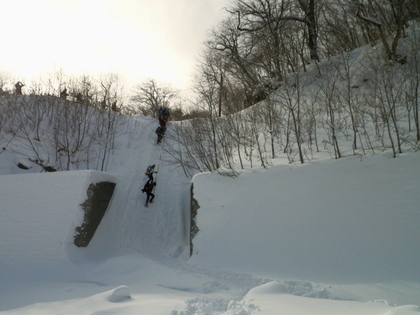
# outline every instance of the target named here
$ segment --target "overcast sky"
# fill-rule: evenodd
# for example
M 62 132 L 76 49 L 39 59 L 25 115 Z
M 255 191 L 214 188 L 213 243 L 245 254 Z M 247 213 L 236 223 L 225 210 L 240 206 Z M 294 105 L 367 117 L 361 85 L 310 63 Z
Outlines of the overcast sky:
M 114 72 L 120 73 L 129 86 L 138 83 L 149 77 L 172 83 L 174 87 L 181 89 L 189 89 L 191 77 L 198 56 L 208 31 L 227 15 L 222 8 L 229 4 L 229 0 L 19 0 L 17 1 L 2 1 L 2 17 L 0 21 L 2 45 L 0 52 L 0 70 L 9 71 L 16 79 L 24 81 L 52 71 L 54 68 L 62 68 L 66 74 L 72 74 Z

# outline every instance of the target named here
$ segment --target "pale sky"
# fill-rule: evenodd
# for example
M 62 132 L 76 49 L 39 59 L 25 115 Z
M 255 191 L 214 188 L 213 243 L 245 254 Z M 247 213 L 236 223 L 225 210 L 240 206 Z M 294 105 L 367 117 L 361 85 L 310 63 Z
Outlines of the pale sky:
M 203 47 L 202 43 L 207 39 L 207 32 L 227 15 L 222 8 L 229 4 L 229 0 L 20 0 L 16 1 L 0 0 L 2 13 L 0 24 L 2 47 L 0 51 L 0 70 L 8 71 L 17 79 L 23 81 L 51 72 L 55 68 L 62 68 L 66 74 L 79 75 L 83 73 L 94 74 L 113 72 L 119 73 L 127 81 L 127 85 L 133 85 L 151 77 L 163 82 L 169 82 L 176 88 L 183 90 L 190 88 L 191 78 L 199 54 Z

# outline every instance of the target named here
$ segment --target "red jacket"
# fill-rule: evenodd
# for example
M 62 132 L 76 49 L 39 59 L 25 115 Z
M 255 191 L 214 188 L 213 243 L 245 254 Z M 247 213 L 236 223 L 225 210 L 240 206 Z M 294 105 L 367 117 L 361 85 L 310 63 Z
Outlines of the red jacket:
M 152 192 L 154 187 L 156 186 L 156 183 L 149 183 L 145 185 L 143 190 L 145 191 L 143 192 Z

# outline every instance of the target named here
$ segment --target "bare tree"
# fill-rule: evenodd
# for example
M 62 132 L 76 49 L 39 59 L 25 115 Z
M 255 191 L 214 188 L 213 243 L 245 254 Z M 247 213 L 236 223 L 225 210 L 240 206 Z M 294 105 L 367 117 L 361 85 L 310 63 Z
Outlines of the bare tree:
M 374 88 L 372 91 L 376 100 L 375 106 L 378 108 L 382 122 L 386 128 L 390 143 L 393 153 L 393 157 L 396 157 L 397 153 L 402 153 L 402 137 L 403 129 L 400 125 L 401 116 L 403 115 L 401 111 L 402 107 L 401 100 L 403 99 L 406 92 L 406 83 L 409 77 L 406 72 L 400 72 L 398 68 L 392 66 L 374 65 L 372 62 L 372 66 L 375 72 L 374 84 Z
M 88 74 L 83 74 L 77 77 L 70 78 L 66 84 L 70 92 L 70 95 L 74 101 L 88 105 L 97 106 L 98 102 L 98 98 L 100 93 L 100 89 L 96 82 L 97 80 L 92 76 Z
M 318 38 L 317 7 L 318 2 L 314 0 L 299 0 L 295 2 L 291 1 L 261 0 L 236 0 L 236 6 L 230 12 L 237 15 L 238 29 L 245 32 L 255 32 L 263 29 L 267 29 L 271 35 L 274 47 L 279 47 L 279 38 L 281 30 L 281 21 L 292 21 L 302 23 L 307 27 L 307 43 L 310 53 L 310 60 L 319 61 L 317 38 Z
M 0 70 L 0 96 L 9 92 L 7 90 L 7 85 L 11 83 L 9 82 L 12 82 L 12 78 L 10 72 L 4 70 Z
M 209 51 L 204 58 L 204 64 L 214 64 L 215 59 L 214 54 L 218 54 L 217 63 L 223 66 L 224 80 L 227 81 L 229 76 L 229 81 L 236 85 L 241 85 L 247 95 L 251 96 L 260 82 L 262 81 L 261 75 L 258 71 L 258 65 L 253 62 L 248 58 L 256 44 L 250 41 L 246 44 L 242 44 L 241 32 L 236 29 L 235 19 L 231 18 L 222 22 L 217 30 L 213 30 L 206 44 L 207 50 Z M 206 71 L 206 74 L 210 72 L 206 69 L 201 69 Z
M 134 94 L 131 98 L 131 100 L 137 108 L 144 116 L 151 117 L 157 117 L 157 111 L 160 106 L 170 108 L 171 102 L 175 100 L 179 93 L 171 86 L 169 84 L 161 83 L 154 79 L 147 79 L 142 83 L 136 86 Z
M 196 134 L 204 133 L 205 142 L 209 147 L 211 151 L 207 154 L 201 155 L 207 162 L 207 167 L 211 169 L 218 169 L 220 166 L 219 147 L 218 146 L 219 142 L 218 131 L 218 101 L 219 87 L 218 83 L 213 80 L 213 78 L 206 76 L 202 81 L 197 84 L 195 88 L 198 94 L 197 106 L 203 108 L 207 113 L 207 119 L 197 119 L 190 121 L 196 132 Z M 195 124 L 198 122 L 201 124 L 201 128 Z
M 330 65 L 330 68 L 325 71 L 319 85 L 320 91 L 319 97 L 324 109 L 324 120 L 323 118 L 324 129 L 326 130 L 329 137 L 329 143 L 333 146 L 335 159 L 341 158 L 341 153 L 338 138 L 339 133 L 342 131 L 343 127 L 340 117 L 341 105 L 341 101 L 340 96 L 337 89 L 338 83 L 338 73 L 334 67 Z
M 358 97 L 357 99 L 359 88 L 359 83 L 353 75 L 352 69 L 357 68 L 356 60 L 351 58 L 349 53 L 343 53 L 338 59 L 335 65 L 336 69 L 338 75 L 341 80 L 341 84 L 337 87 L 337 91 L 339 94 L 345 109 L 347 112 L 350 119 L 350 127 L 352 131 L 352 144 L 353 154 L 355 154 L 358 147 L 358 131 L 360 111 L 358 106 L 359 102 Z
M 383 1 L 371 0 L 364 2 L 357 0 L 358 6 L 358 10 L 356 14 L 363 22 L 373 26 L 377 29 L 379 36 L 388 59 L 392 61 L 401 61 L 401 57 L 397 53 L 398 44 L 404 32 L 404 28 L 408 26 L 409 14 L 406 0 L 387 0 Z M 393 37 L 391 45 L 389 45 L 387 37 L 393 33 Z
M 6 102 L 9 109 L 7 122 L 4 125 L 4 130 L 9 136 L 14 138 L 14 145 L 18 148 L 22 155 L 26 156 L 29 160 L 41 166 L 44 170 L 48 170 L 50 167 L 55 168 L 55 154 L 54 149 L 47 145 L 49 136 L 48 131 L 48 123 L 49 119 L 48 115 L 52 112 L 48 110 L 54 103 L 54 98 L 45 99 L 45 97 L 37 96 L 25 97 L 25 98 L 9 95 L 2 101 Z
M 94 108 L 86 104 L 74 103 L 67 105 L 62 101 L 55 106 L 58 107 L 55 113 L 54 122 L 52 129 L 52 137 L 57 154 L 57 160 L 61 170 L 70 170 L 84 163 L 89 169 L 89 151 L 91 150 L 95 140 L 95 125 L 97 122 Z
M 288 117 L 286 125 L 286 129 L 290 130 L 294 134 L 296 144 L 298 148 L 299 161 L 303 164 L 304 162 L 304 156 L 302 144 L 303 140 L 304 125 L 305 117 L 308 113 L 307 109 L 303 106 L 305 105 L 303 92 L 305 84 L 301 79 L 301 73 L 297 73 L 288 79 L 278 91 L 277 102 L 286 110 Z M 292 143 L 288 132 L 288 138 L 286 142 L 285 152 L 289 152 L 289 158 L 293 152 L 288 149 L 292 149 Z
M 409 75 L 409 79 L 407 81 L 408 86 L 406 90 L 405 97 L 406 103 L 408 107 L 408 113 L 412 112 L 415 127 L 416 137 L 418 143 L 420 140 L 420 123 L 419 119 L 420 97 L 420 58 L 419 54 L 420 50 L 420 39 L 418 33 L 418 27 L 416 27 L 416 31 L 412 33 L 412 37 L 409 41 L 408 48 L 409 49 L 411 58 L 409 58 L 407 66 Z M 411 117 L 409 114 L 409 124 L 411 121 Z
M 210 86 L 215 83 L 218 87 L 218 103 L 217 116 L 221 118 L 222 112 L 227 112 L 231 109 L 226 101 L 229 82 L 229 79 L 226 73 L 226 60 L 223 59 L 221 55 L 214 50 L 210 49 L 206 49 L 202 57 L 201 63 L 200 63 L 196 72 L 196 79 L 197 81 L 196 90 L 198 94 L 202 93 L 206 85 Z

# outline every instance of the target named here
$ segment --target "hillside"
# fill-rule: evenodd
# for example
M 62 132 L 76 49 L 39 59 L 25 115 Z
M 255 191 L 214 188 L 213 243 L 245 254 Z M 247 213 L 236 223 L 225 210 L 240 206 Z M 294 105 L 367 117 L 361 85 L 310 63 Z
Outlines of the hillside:
M 150 314 L 197 314 L 206 310 L 213 314 L 252 314 L 257 306 L 264 314 L 273 314 L 269 310 L 283 307 L 297 314 L 313 314 L 313 302 L 322 313 L 339 310 L 351 304 L 354 311 L 347 314 L 384 314 L 392 309 L 406 315 L 419 313 L 414 307 L 397 307 L 393 305 L 420 304 L 417 242 L 419 234 L 416 224 L 419 220 L 417 186 L 419 154 L 409 154 L 393 160 L 388 154 L 364 159 L 321 160 L 302 166 L 283 164 L 281 159 L 278 165 L 266 170 L 251 170 L 234 179 L 211 174 L 198 175 L 194 180 L 195 195 L 200 205 L 197 221 L 200 231 L 195 239 L 193 257 L 189 259 L 187 225 L 189 180 L 176 167 L 166 164 L 162 153 L 157 181 L 156 202 L 149 208 L 143 208 L 144 197 L 138 192 L 146 178 L 142 175 L 146 165 L 159 160 L 160 148 L 154 144 L 153 119 L 133 118 L 137 132 L 126 136 L 122 143 L 134 137 L 134 144 L 116 151 L 109 171 L 117 180 L 117 190 L 111 205 L 92 242 L 86 249 L 72 248 L 73 257 L 56 255 L 68 246 L 68 228 L 61 236 L 39 226 L 71 225 L 71 210 L 59 219 L 53 215 L 64 202 L 77 212 L 81 186 L 72 172 L 31 175 L 32 181 L 25 180 L 26 175 L 0 176 L 2 199 L 2 222 L 26 222 L 13 239 L 13 243 L 2 242 L 2 252 L 9 252 L 1 260 L 2 270 L 11 270 L 10 263 L 21 261 L 18 273 L 8 272 L 7 279 L 2 275 L 1 296 L 2 314 L 72 314 L 76 309 L 79 314 L 90 314 L 101 310 L 124 314 L 143 312 Z M 121 297 L 121 302 L 110 302 L 113 289 L 126 284 L 131 299 Z M 32 184 L 34 179 L 43 182 L 47 178 L 52 187 L 63 187 L 66 193 L 51 200 L 49 186 Z M 17 196 L 9 180 L 10 176 L 22 177 L 21 193 Z M 54 248 L 46 244 L 57 238 L 63 240 Z M 330 299 L 353 300 L 362 302 L 337 302 Z M 30 220 L 29 213 L 33 213 L 38 220 Z M 360 303 L 375 300 L 383 301 L 375 303 Z M 8 211 L 3 210 L 5 199 Z

